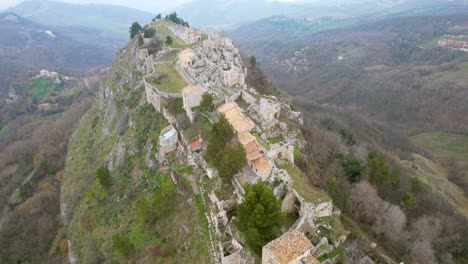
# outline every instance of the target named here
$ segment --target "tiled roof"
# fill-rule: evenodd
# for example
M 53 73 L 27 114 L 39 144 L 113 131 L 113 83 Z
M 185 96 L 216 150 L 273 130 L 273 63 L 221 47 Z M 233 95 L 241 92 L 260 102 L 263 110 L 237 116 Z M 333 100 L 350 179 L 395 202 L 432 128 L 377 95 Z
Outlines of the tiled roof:
M 228 102 L 217 108 L 218 112 L 223 113 L 224 113 L 234 108 L 238 108 L 238 105 L 234 102 Z
M 280 237 L 264 246 L 263 250 L 267 250 L 271 251 L 278 261 L 282 264 L 286 264 L 297 259 L 298 257 L 302 255 L 307 251 L 315 248 L 305 234 L 296 230 L 287 232 Z
M 199 137 L 198 139 L 194 141 L 190 144 L 190 148 L 193 148 L 191 149 L 198 147 L 202 144 L 202 141 Z
M 272 171 L 272 168 L 265 156 L 261 156 L 261 157 L 252 161 L 253 166 L 254 166 L 259 173 L 263 173 L 266 172 L 268 173 Z
M 240 121 L 244 119 L 244 117 L 241 111 L 237 108 L 234 108 L 224 113 L 226 118 L 232 126 L 233 125 L 235 124 L 235 123 Z
M 244 119 L 240 121 L 234 124 L 233 123 L 233 128 L 235 129 L 237 133 L 243 133 L 252 129 L 255 125 L 253 122 L 247 119 Z
M 242 145 L 245 145 L 253 141 L 256 141 L 256 137 L 251 134 L 250 132 L 245 132 L 247 133 L 243 133 L 239 136 L 239 140 Z

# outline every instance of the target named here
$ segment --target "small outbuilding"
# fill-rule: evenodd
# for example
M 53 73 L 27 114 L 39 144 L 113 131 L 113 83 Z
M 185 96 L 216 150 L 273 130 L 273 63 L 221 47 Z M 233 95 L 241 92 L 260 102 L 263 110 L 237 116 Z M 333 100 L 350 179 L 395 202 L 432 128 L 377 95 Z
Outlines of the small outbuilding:
M 310 241 L 304 233 L 296 230 L 292 230 L 284 234 L 280 237 L 272 241 L 263 247 L 262 252 L 262 264 L 301 264 L 312 259 L 308 257 L 311 256 L 311 250 L 315 249 Z
M 163 129 L 160 134 L 159 141 L 159 148 L 160 152 L 164 155 L 171 152 L 176 150 L 177 149 L 178 139 L 178 133 L 176 129 L 171 125 L 169 125 L 169 126 Z

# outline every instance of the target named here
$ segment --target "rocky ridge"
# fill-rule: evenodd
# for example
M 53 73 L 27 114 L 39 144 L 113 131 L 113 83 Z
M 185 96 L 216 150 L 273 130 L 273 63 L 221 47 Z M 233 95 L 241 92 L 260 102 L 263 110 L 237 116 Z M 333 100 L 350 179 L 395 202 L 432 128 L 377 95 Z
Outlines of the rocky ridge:
M 89 116 L 94 116 L 94 121 L 86 118 L 82 121 L 92 127 L 101 126 L 90 136 L 101 141 L 102 156 L 94 164 L 104 163 L 115 173 L 119 173 L 134 156 L 144 155 L 144 165 L 129 172 L 135 184 L 153 184 L 147 170 L 165 170 L 179 190 L 180 196 L 185 197 L 183 183 L 187 181 L 200 205 L 208 223 L 207 232 L 208 247 L 205 253 L 210 253 L 211 261 L 217 263 L 253 263 L 256 257 L 246 248 L 243 239 L 232 222 L 235 217 L 231 213 L 237 203 L 241 202 L 245 193 L 243 186 L 263 180 L 273 188 L 276 197 L 283 199 L 282 211 L 296 218 L 291 226 L 285 226 L 283 231 L 298 230 L 306 234 L 311 242 L 327 250 L 315 250 L 314 257 L 321 257 L 339 248 L 348 234 L 342 227 L 338 217 L 341 212 L 334 208 L 330 198 L 308 183 L 306 177 L 294 163 L 299 151 L 304 145 L 300 130 L 302 122 L 301 114 L 292 110 L 287 98 L 261 94 L 246 84 L 247 69 L 244 65 L 239 52 L 230 40 L 213 31 L 207 39 L 193 43 L 185 42 L 186 47 L 178 48 L 165 46 L 153 54 L 133 41 L 120 52 L 101 88 L 96 105 L 90 111 Z M 243 141 L 248 134 L 249 143 L 255 142 L 268 170 L 261 173 L 255 167 L 257 159 L 249 160 L 249 165 L 233 178 L 231 188 L 224 189 L 215 169 L 209 167 L 200 153 L 192 151 L 192 142 L 203 135 L 203 124 L 213 122 L 221 113 L 219 109 L 230 103 L 243 121 L 250 126 L 244 131 L 236 130 L 239 140 Z M 77 179 L 73 174 L 73 152 L 69 154 L 69 164 L 65 172 L 62 198 L 63 220 L 72 227 L 77 225 L 84 206 L 81 193 L 95 185 L 90 178 Z M 190 240 L 178 241 L 181 233 L 190 238 L 194 231 L 201 230 L 200 223 L 196 224 L 180 220 L 181 211 L 175 215 L 180 227 L 165 236 L 176 240 L 178 257 L 184 258 L 194 245 Z M 136 142 L 141 120 L 133 114 L 149 103 L 158 114 L 147 121 L 158 128 L 145 135 L 141 143 Z M 84 262 L 81 235 L 73 231 L 70 241 L 70 262 Z M 199 112 L 196 105 L 200 103 L 200 92 L 213 94 L 218 111 L 210 113 Z M 188 87 L 168 91 L 162 89 L 166 77 L 174 89 L 173 69 Z M 174 151 L 165 151 L 161 142 L 175 129 Z M 191 168 L 192 173 L 180 173 L 163 166 L 168 162 Z M 197 31 L 193 30 L 170 30 L 172 36 L 181 40 L 188 40 L 184 34 Z M 115 198 L 114 203 L 128 203 L 125 208 L 132 207 L 127 194 Z M 160 75 L 158 67 L 171 70 L 170 75 Z M 80 190 L 70 188 L 77 181 L 84 182 Z M 89 140 L 76 135 L 73 140 L 76 146 L 81 140 Z M 106 252 L 110 244 L 103 243 L 100 250 Z M 168 60 L 166 55 L 175 53 L 178 57 Z M 331 263 L 336 260 L 336 256 L 322 263 Z M 188 198 L 185 202 L 193 205 L 194 199 Z M 157 35 L 162 33 L 156 22 Z M 155 77 L 157 81 L 150 81 L 147 77 Z M 139 98 L 144 86 L 144 97 Z M 177 102 L 182 99 L 182 108 Z M 159 135 L 159 143 L 154 141 Z M 80 152 L 80 148 L 75 148 L 75 152 Z M 163 129 L 164 124 L 171 125 Z M 148 193 L 147 187 L 142 193 Z

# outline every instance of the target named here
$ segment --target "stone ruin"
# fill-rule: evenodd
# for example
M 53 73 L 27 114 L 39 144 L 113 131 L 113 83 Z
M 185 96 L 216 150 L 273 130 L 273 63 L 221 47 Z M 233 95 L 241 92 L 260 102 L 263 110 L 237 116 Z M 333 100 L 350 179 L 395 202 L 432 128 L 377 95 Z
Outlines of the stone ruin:
M 206 88 L 218 89 L 236 87 L 245 87 L 246 71 L 243 65 L 240 55 L 239 50 L 233 46 L 232 41 L 228 38 L 221 37 L 215 30 L 209 37 L 209 39 L 204 41 L 200 46 L 194 48 L 194 54 L 192 64 L 191 66 L 185 65 L 186 72 Z

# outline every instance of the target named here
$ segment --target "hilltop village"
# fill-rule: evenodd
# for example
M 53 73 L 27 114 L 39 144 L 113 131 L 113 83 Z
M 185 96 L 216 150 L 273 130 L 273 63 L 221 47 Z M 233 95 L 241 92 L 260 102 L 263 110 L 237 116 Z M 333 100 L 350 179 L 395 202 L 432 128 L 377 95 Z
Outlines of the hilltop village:
M 200 176 L 193 180 L 194 189 L 198 189 L 210 199 L 204 201 L 209 209 L 205 216 L 209 220 L 212 257 L 216 263 L 254 263 L 254 256 L 244 247 L 244 243 L 232 223 L 232 219 L 229 213 L 235 205 L 243 200 L 245 192 L 243 186 L 260 181 L 265 182 L 274 187 L 274 193 L 277 198 L 284 198 L 281 207 L 283 212 L 296 217 L 288 229 L 284 228 L 282 236 L 266 245 L 262 252 L 262 263 L 321 263 L 317 259 L 321 258 L 322 263 L 332 263 L 336 261 L 332 254 L 346 239 L 348 232 L 343 229 L 338 218 L 340 212 L 335 208 L 328 196 L 309 184 L 302 173 L 294 164 L 296 154 L 303 145 L 300 130 L 302 124 L 301 113 L 294 111 L 287 100 L 270 95 L 261 94 L 246 84 L 247 69 L 243 64 L 239 50 L 233 45 L 232 40 L 213 31 L 209 35 L 190 27 L 181 26 L 167 21 L 152 22 L 149 26 L 159 32 L 173 37 L 180 47 L 163 46 L 163 50 L 154 55 L 144 46 L 135 48 L 132 52 L 137 57 L 136 66 L 143 74 L 142 81 L 145 87 L 146 99 L 158 113 L 162 113 L 170 125 L 161 131 L 158 142 L 158 152 L 155 157 L 159 167 L 169 166 L 168 156 L 175 152 L 178 159 L 195 167 Z M 232 179 L 233 196 L 225 195 L 219 196 L 219 191 L 205 183 L 218 176 L 216 169 L 209 167 L 202 154 L 206 146 L 202 135 L 189 132 L 198 131 L 199 119 L 206 119 L 209 123 L 217 119 L 223 114 L 234 130 L 237 139 L 242 145 L 247 156 L 248 165 Z M 168 108 L 172 101 L 181 98 L 183 103 L 182 107 L 190 123 L 189 125 L 181 124 Z M 207 114 L 197 111 L 205 93 L 211 94 L 215 99 L 216 111 Z M 151 39 L 145 39 L 144 43 L 149 43 Z M 175 184 L 177 178 L 172 176 Z

